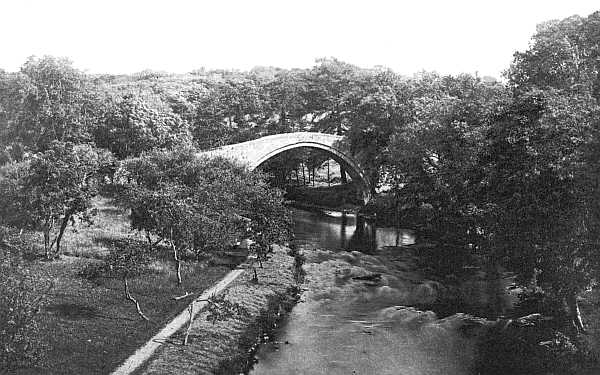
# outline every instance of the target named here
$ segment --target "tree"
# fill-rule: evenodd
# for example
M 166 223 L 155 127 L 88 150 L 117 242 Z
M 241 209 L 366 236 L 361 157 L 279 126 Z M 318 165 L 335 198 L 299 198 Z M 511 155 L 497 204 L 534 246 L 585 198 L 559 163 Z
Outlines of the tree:
M 189 188 L 173 183 L 166 182 L 149 189 L 147 187 L 129 186 L 120 200 L 132 209 L 132 227 L 139 230 L 146 231 L 149 242 L 152 243 L 150 235 L 159 238 L 155 243 L 164 242 L 172 252 L 176 268 L 177 282 L 180 286 L 182 282 L 181 266 L 182 254 L 188 251 L 193 251 L 197 237 L 198 227 L 203 226 L 202 219 L 190 196 L 194 195 Z
M 191 144 L 191 136 L 188 124 L 178 115 L 164 109 L 160 110 L 152 108 L 142 100 L 131 95 L 127 95 L 122 98 L 110 102 L 102 120 L 94 132 L 96 146 L 108 149 L 120 159 L 132 156 L 138 156 L 143 152 L 158 148 L 171 148 L 185 146 Z
M 133 278 L 142 274 L 147 271 L 147 266 L 151 259 L 145 251 L 132 242 L 130 245 L 118 250 L 113 250 L 105 260 L 104 267 L 104 273 L 122 279 L 124 295 L 126 299 L 135 305 L 136 311 L 141 318 L 146 321 L 150 320 L 143 312 L 139 302 L 131 293 L 129 286 L 129 281 Z
M 513 62 L 507 73 L 510 83 L 514 88 L 525 91 L 533 87 L 541 89 L 551 88 L 589 94 L 600 100 L 600 11 L 592 14 L 587 17 L 574 16 L 558 21 L 551 21 L 538 25 L 537 32 L 532 38 L 530 46 L 526 51 L 515 53 Z
M 278 70 L 274 75 L 273 79 L 265 84 L 271 110 L 277 120 L 272 122 L 270 126 L 270 132 L 279 133 L 294 131 L 299 129 L 303 122 L 303 118 L 307 113 L 307 92 L 308 86 L 305 72 L 300 70 Z
M 554 89 L 541 90 L 531 90 L 516 97 L 513 105 L 490 134 L 490 169 L 488 193 L 494 205 L 495 225 L 492 244 L 495 255 L 518 274 L 523 284 L 539 288 L 559 303 L 565 303 L 569 320 L 579 332 L 584 329 L 576 297 L 593 284 L 593 280 L 599 276 L 600 264 L 595 253 L 600 244 L 599 237 L 598 173 L 592 145 L 598 142 L 597 128 L 600 117 L 600 108 L 590 96 L 569 95 Z
M 262 84 L 256 75 L 229 71 L 213 71 L 203 82 L 203 87 L 192 95 L 191 102 L 196 106 L 196 112 L 192 126 L 194 137 L 202 149 L 250 140 L 261 136 L 264 124 L 271 114 L 266 105 L 266 96 Z
M 265 247 L 273 243 L 279 243 L 288 239 L 290 234 L 290 218 L 283 204 L 282 192 L 269 187 L 262 174 L 249 172 L 246 168 L 225 159 L 202 159 L 197 157 L 193 148 L 175 151 L 155 151 L 125 162 L 117 179 L 121 182 L 120 205 L 132 209 L 132 228 L 150 233 L 170 246 L 178 269 L 180 265 L 180 254 L 188 252 L 199 254 L 225 250 L 243 238 L 248 238 Z
M 69 60 L 46 56 L 42 58 L 29 57 L 18 73 L 5 75 L 4 83 L 0 85 L 0 107 L 3 107 L 5 120 L 2 131 L 2 139 L 5 147 L 14 144 L 21 145 L 25 152 L 44 152 L 54 141 L 79 143 L 90 141 L 90 126 L 96 117 L 95 93 L 84 74 L 73 67 Z
M 425 75 L 413 83 L 408 118 L 403 126 L 395 128 L 390 143 L 387 182 L 391 184 L 398 214 L 409 218 L 424 234 L 456 251 L 471 253 L 478 245 L 477 234 L 481 225 L 482 211 L 487 203 L 481 194 L 485 171 L 481 167 L 480 158 L 485 150 L 485 138 L 495 113 L 509 99 L 501 87 L 487 84 L 472 76 L 442 77 L 435 75 Z
M 501 115 L 488 137 L 490 170 L 489 180 L 490 194 L 495 206 L 494 253 L 517 271 L 524 285 L 531 285 L 566 307 L 567 320 L 580 332 L 584 329 L 577 299 L 581 292 L 592 286 L 600 268 L 595 251 L 600 243 L 598 236 L 600 209 L 598 202 L 598 127 L 600 123 L 599 89 L 600 11 L 585 18 L 576 16 L 540 25 L 527 51 L 517 53 L 507 75 L 514 96 L 512 105 Z
M 308 88 L 305 92 L 308 113 L 311 121 L 306 127 L 311 130 L 340 135 L 344 135 L 348 129 L 348 119 L 351 115 L 354 108 L 349 100 L 357 89 L 357 76 L 360 72 L 357 67 L 333 58 L 334 59 L 319 59 L 316 66 L 311 70 L 307 78 L 309 83 Z M 345 168 L 340 168 L 342 183 L 347 183 Z
M 53 142 L 44 153 L 37 154 L 29 160 L 8 168 L 0 184 L 3 190 L 1 200 L 6 222 L 17 227 L 38 230 L 43 233 L 45 254 L 48 259 L 59 256 L 61 240 L 69 223 L 74 225 L 76 218 L 82 221 L 89 221 L 93 213 L 91 200 L 97 193 L 101 182 L 100 171 L 102 167 L 110 162 L 110 155 L 85 144 L 75 146 L 71 143 Z
M 390 70 L 381 69 L 362 73 L 357 79 L 357 84 L 360 88 L 355 90 L 349 94 L 352 111 L 348 116 L 349 127 L 346 133 L 346 142 L 367 173 L 374 193 L 381 176 L 385 175 L 384 171 L 388 164 L 390 139 L 394 131 L 399 131 L 408 120 L 409 107 L 408 96 L 410 92 L 410 85 Z

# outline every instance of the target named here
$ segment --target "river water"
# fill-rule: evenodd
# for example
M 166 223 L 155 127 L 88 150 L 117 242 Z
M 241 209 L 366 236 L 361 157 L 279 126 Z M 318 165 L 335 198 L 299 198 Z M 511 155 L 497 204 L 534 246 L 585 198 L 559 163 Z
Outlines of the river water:
M 250 374 L 403 374 L 407 375 L 430 374 L 461 375 L 471 374 L 475 357 L 474 342 L 458 333 L 459 319 L 456 315 L 444 317 L 430 311 L 423 311 L 410 307 L 433 304 L 446 287 L 415 270 L 414 255 L 406 254 L 400 246 L 415 243 L 415 235 L 410 231 L 391 228 L 377 228 L 353 216 L 331 212 L 327 214 L 295 210 L 295 242 L 306 258 L 304 268 L 306 275 L 301 299 L 275 333 L 272 341 L 261 346 L 257 354 L 257 363 Z M 461 288 L 464 299 L 474 301 L 469 307 L 477 313 L 477 306 L 502 311 L 510 306 L 513 298 L 507 291 L 510 278 L 496 280 L 492 285 L 477 278 L 464 282 Z

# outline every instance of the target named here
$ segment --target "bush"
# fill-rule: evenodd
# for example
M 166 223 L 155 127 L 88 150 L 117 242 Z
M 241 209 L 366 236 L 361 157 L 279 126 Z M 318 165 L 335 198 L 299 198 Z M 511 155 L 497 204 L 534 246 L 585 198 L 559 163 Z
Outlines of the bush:
M 191 251 L 196 254 L 226 250 L 237 242 L 247 238 L 257 243 L 264 248 L 273 243 L 282 243 L 289 239 L 291 232 L 291 219 L 285 206 L 281 191 L 269 187 L 263 174 L 248 171 L 245 167 L 224 159 L 199 159 L 192 148 L 173 152 L 156 151 L 124 162 L 117 176 L 121 189 L 117 202 L 123 207 L 132 210 L 132 228 L 145 232 L 160 240 L 174 252 L 174 260 L 178 261 L 185 251 Z
M 578 337 L 570 337 L 548 326 L 541 315 L 533 314 L 516 320 L 503 321 L 487 333 L 478 347 L 478 355 L 476 373 L 483 373 L 491 375 L 509 374 L 520 375 L 557 373 L 564 374 L 576 374 L 584 366 L 592 362 L 591 352 L 585 343 Z
M 111 156 L 104 151 L 96 149 L 88 145 L 75 145 L 71 143 L 52 142 L 46 152 L 34 155 L 28 161 L 7 166 L 0 172 L 0 214 L 3 222 L 18 228 L 43 232 L 45 256 L 49 259 L 60 256 L 60 245 L 67 226 L 75 224 L 76 218 L 80 221 L 89 222 L 94 213 L 91 199 L 97 194 L 102 178 L 102 170 L 112 162 Z
M 574 328 L 566 326 L 569 322 L 567 318 L 567 312 L 565 307 L 560 300 L 551 297 L 538 288 L 524 288 L 522 292 L 519 295 L 519 300 L 515 307 L 515 311 L 514 314 L 520 316 L 538 313 L 544 316 L 553 317 L 552 323 L 552 327 L 556 329 L 567 328 Z
M 45 298 L 52 283 L 41 281 L 39 275 L 31 275 L 24 265 L 22 260 L 12 254 L 4 254 L 3 259 L 0 263 L 0 369 L 10 372 L 19 368 L 43 365 L 46 348 L 46 344 L 40 334 L 40 312 L 45 302 Z
M 362 199 L 357 186 L 352 184 L 347 184 L 345 185 L 326 187 L 300 187 L 290 186 L 287 190 L 286 199 L 318 205 L 328 207 L 332 207 L 337 208 L 348 204 L 353 205 L 362 205 Z

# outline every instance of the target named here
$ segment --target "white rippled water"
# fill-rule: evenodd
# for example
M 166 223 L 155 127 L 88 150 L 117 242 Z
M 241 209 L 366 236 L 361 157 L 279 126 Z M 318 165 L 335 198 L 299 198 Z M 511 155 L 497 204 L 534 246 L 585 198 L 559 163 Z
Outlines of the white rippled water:
M 256 374 L 395 374 L 415 375 L 422 374 L 470 374 L 474 356 L 473 342 L 458 333 L 458 324 L 452 318 L 440 319 L 431 311 L 420 311 L 405 305 L 431 302 L 442 287 L 435 282 L 420 280 L 417 275 L 391 267 L 377 257 L 357 252 L 335 252 L 311 248 L 304 251 L 307 257 L 304 268 L 306 272 L 305 291 L 299 304 L 294 308 L 275 338 L 275 343 L 262 346 L 257 357 L 259 361 L 251 373 Z M 354 278 L 375 274 L 382 274 L 376 282 Z

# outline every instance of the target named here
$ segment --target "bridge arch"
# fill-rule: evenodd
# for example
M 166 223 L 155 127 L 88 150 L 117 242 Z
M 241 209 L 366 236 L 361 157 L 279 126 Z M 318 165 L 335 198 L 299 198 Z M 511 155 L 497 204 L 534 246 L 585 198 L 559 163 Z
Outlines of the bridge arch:
M 345 168 L 352 180 L 358 182 L 362 192 L 364 202 L 367 203 L 371 197 L 371 185 L 359 163 L 343 149 L 342 136 L 312 132 L 295 132 L 267 136 L 254 140 L 221 147 L 201 153 L 205 157 L 221 156 L 235 160 L 247 165 L 250 170 L 254 170 L 270 159 L 284 152 L 299 148 L 311 148 L 323 150 L 333 159 Z

